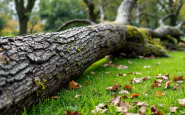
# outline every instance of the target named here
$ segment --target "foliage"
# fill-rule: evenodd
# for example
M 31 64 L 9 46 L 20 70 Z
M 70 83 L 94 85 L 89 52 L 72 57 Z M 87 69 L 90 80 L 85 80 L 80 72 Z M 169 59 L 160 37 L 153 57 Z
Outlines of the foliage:
M 14 21 L 13 19 L 9 19 L 4 27 L 1 32 L 2 35 L 8 36 L 12 36 L 13 34 L 13 36 L 17 34 L 18 32 L 18 22 Z
M 55 31 L 59 26 L 65 22 L 75 18 L 86 18 L 86 15 L 84 10 L 82 9 L 81 5 L 83 1 L 81 0 L 59 0 L 61 1 L 55 0 L 42 0 L 39 5 L 40 7 L 40 13 L 41 19 L 45 19 L 46 21 L 45 26 L 45 30 L 51 30 Z
M 30 114 L 66 114 L 67 111 L 74 112 L 85 115 L 89 114 L 92 112 L 99 112 L 96 114 L 103 112 L 107 112 L 106 114 L 110 115 L 115 114 L 121 114 L 120 111 L 127 110 L 126 112 L 136 113 L 140 112 L 141 113 L 151 114 L 151 113 L 159 115 L 163 114 L 170 114 L 175 112 L 175 114 L 183 114 L 185 102 L 183 98 L 184 98 L 184 80 L 183 75 L 185 74 L 183 70 L 184 66 L 184 52 L 170 52 L 171 58 L 142 57 L 139 59 L 130 59 L 116 58 L 112 62 L 106 63 L 103 59 L 100 63 L 104 62 L 105 64 L 101 66 L 97 67 L 98 62 L 92 65 L 91 68 L 95 66 L 93 72 L 86 72 L 74 83 L 78 85 L 78 83 L 82 85 L 82 87 L 77 89 L 69 89 L 67 86 L 55 95 L 58 95 L 57 98 L 52 98 L 43 100 L 39 105 L 33 107 L 31 112 L 27 113 L 25 109 L 23 115 Z M 129 67 L 127 68 L 119 69 L 117 68 L 119 64 L 124 65 Z M 158 88 L 153 85 L 154 83 L 161 84 Z M 105 89 L 111 85 L 113 90 L 107 90 Z M 178 86 L 175 84 L 179 84 Z

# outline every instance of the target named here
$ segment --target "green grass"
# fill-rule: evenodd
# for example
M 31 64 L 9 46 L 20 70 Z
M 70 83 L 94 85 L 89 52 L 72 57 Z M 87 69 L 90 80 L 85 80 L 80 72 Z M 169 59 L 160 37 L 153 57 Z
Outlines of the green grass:
M 181 107 L 177 99 L 181 99 L 185 98 L 185 83 L 181 85 L 180 89 L 175 91 L 170 88 L 168 89 L 164 89 L 164 85 L 158 88 L 154 88 L 151 86 L 156 78 L 155 76 L 160 73 L 164 75 L 168 72 L 170 76 L 170 80 L 172 80 L 174 76 L 185 75 L 185 52 L 169 52 L 170 58 L 143 59 L 135 59 L 115 58 L 113 61 L 114 64 L 122 64 L 128 66 L 128 69 L 118 69 L 115 67 L 105 67 L 101 66 L 108 61 L 104 59 L 99 61 L 94 64 L 88 69 L 84 73 L 79 79 L 75 80 L 78 83 L 82 85 L 82 88 L 73 90 L 66 91 L 67 87 L 63 89 L 55 95 L 61 96 L 57 99 L 47 99 L 43 100 L 37 105 L 33 107 L 31 111 L 27 112 L 26 110 L 21 114 L 26 115 L 26 114 L 33 115 L 65 115 L 67 110 L 80 112 L 83 115 L 89 115 L 94 108 L 100 103 L 104 103 L 110 105 L 110 100 L 114 97 L 111 91 L 107 91 L 106 88 L 115 84 L 121 84 L 122 87 L 118 89 L 124 89 L 122 88 L 125 84 L 132 85 L 133 89 L 132 89 L 131 93 L 138 93 L 141 95 L 137 98 L 129 99 L 121 99 L 129 102 L 132 106 L 132 102 L 137 101 L 144 101 L 149 104 L 146 114 L 150 114 L 150 106 L 155 105 L 165 114 L 171 114 L 169 108 L 171 106 L 177 106 L 178 108 L 177 112 L 172 114 L 180 114 L 185 112 L 185 108 Z M 130 84 L 130 80 L 135 77 L 140 78 L 146 76 L 151 76 L 152 78 L 151 80 L 145 81 L 141 83 L 135 84 Z M 121 114 L 116 112 L 115 107 L 109 106 L 108 115 L 118 115 Z M 162 92 L 166 95 L 157 98 L 156 94 L 157 90 Z M 140 109 L 134 108 L 129 110 L 129 112 L 136 113 Z M 127 74 L 129 72 L 140 72 L 142 75 Z M 115 76 L 120 73 L 125 73 L 128 75 L 124 76 Z M 76 94 L 81 94 L 82 96 L 76 99 L 74 98 Z M 90 85 L 86 86 L 84 82 L 89 81 Z M 146 69 L 142 67 L 150 65 L 151 67 Z M 95 75 L 91 74 L 91 70 L 95 72 Z M 127 63 L 129 59 L 133 64 Z M 176 84 L 173 81 L 171 85 L 172 86 Z M 164 104 L 164 107 L 160 106 L 160 104 Z M 106 74 L 105 72 L 110 72 L 110 74 Z M 118 93 L 119 91 L 114 92 L 119 95 Z M 160 64 L 156 63 L 160 62 Z

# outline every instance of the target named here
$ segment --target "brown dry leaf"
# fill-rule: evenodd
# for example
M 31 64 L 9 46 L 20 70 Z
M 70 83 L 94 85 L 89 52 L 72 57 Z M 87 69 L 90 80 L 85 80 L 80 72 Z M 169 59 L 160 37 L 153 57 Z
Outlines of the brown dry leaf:
M 136 102 L 136 105 L 139 107 L 147 107 L 149 105 L 145 102 Z
M 156 96 L 160 97 L 164 95 L 164 93 L 159 91 L 157 93 L 156 91 Z
M 76 99 L 82 96 L 82 94 L 76 94 L 74 98 Z
M 149 76 L 145 76 L 147 77 L 142 77 L 142 80 L 145 81 L 151 79 L 151 77 Z
M 126 85 L 122 88 L 129 90 L 132 90 L 132 86 Z
M 171 89 L 175 90 L 180 89 L 180 88 L 179 84 L 177 84 Z
M 118 88 L 122 85 L 118 84 L 114 84 L 113 86 L 105 88 L 107 89 L 105 90 L 109 90 L 114 91 L 118 90 Z
M 126 76 L 126 74 L 120 73 L 118 74 L 116 75 L 118 76 Z
M 72 89 L 77 89 L 83 87 L 77 83 L 73 80 L 69 83 L 69 88 Z
M 97 74 L 93 71 L 89 73 L 93 74 L 91 75 L 93 75 Z
M 157 74 L 156 77 L 158 79 L 162 78 L 162 74 Z
M 160 83 L 160 84 L 164 81 L 162 79 L 158 79 L 153 82 L 155 83 Z
M 130 84 L 137 83 L 141 83 L 143 81 L 142 78 L 135 78 L 134 76 L 134 80 L 133 78 L 130 82 Z
M 76 111 L 74 112 L 69 111 L 71 110 L 67 110 L 67 114 L 65 115 L 82 115 L 82 114 Z
M 51 96 L 50 99 L 59 99 L 61 97 L 59 96 Z
M 131 94 L 126 90 L 122 90 L 124 89 L 120 90 L 119 94 Z
M 180 81 L 175 81 L 180 84 L 181 84 L 185 81 L 182 80 L 178 80 Z
M 108 109 L 108 105 L 104 104 L 101 104 L 101 103 L 97 106 L 95 106 L 95 109 L 91 111 L 92 113 L 97 114 L 95 113 L 101 112 L 102 114 L 107 113 Z
M 126 74 L 134 74 L 134 72 L 129 72 Z
M 120 98 L 127 99 L 129 97 L 125 95 L 124 95 Z
M 114 95 L 114 97 L 111 101 L 111 105 L 116 105 L 121 101 L 120 96 Z
M 165 87 L 164 88 L 166 89 L 170 86 L 171 82 L 172 81 L 168 81 L 165 83 Z
M 126 113 L 123 115 L 141 115 L 138 113 Z
M 185 99 L 178 99 L 180 105 L 184 107 L 185 107 Z
M 130 94 L 130 98 L 136 98 L 141 94 L 136 94 L 138 93 L 134 94 Z
M 86 86 L 90 85 L 90 84 L 87 80 L 85 83 Z
M 163 113 L 154 105 L 150 107 L 151 111 L 151 114 L 158 115 L 163 115 Z
M 184 76 L 174 76 L 173 81 L 179 81 L 184 80 L 183 77 Z
M 153 85 L 152 83 L 152 87 L 161 87 L 162 84 L 158 83 L 154 83 Z
M 117 69 L 127 69 L 128 67 L 129 66 L 119 65 L 118 65 Z
M 142 106 L 139 111 L 139 115 L 145 115 L 146 111 L 146 107 L 144 106 Z
M 118 103 L 118 107 L 121 107 L 123 111 L 124 109 L 124 112 L 128 112 L 128 109 L 131 107 L 130 104 L 125 101 L 123 102 Z
M 170 106 L 170 112 L 172 112 L 172 113 L 177 111 L 178 107 Z

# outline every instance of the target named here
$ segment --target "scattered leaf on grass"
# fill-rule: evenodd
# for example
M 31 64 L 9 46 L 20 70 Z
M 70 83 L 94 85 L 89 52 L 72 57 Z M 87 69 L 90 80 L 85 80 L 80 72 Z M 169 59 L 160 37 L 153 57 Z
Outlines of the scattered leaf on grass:
M 132 63 L 129 59 L 128 62 L 129 64 L 133 64 Z
M 60 98 L 60 96 L 51 96 L 50 99 L 56 99 Z
M 83 87 L 77 83 L 73 80 L 69 83 L 69 88 L 72 89 L 77 89 Z
M 76 94 L 74 98 L 76 99 L 82 96 L 81 94 Z
M 119 94 L 131 94 L 126 90 L 122 90 L 124 89 L 120 90 Z
M 125 101 L 123 102 L 118 103 L 118 107 L 123 108 L 120 110 L 124 110 L 119 112 L 128 112 L 128 109 L 131 107 L 130 104 Z
M 101 112 L 102 114 L 107 113 L 108 109 L 108 105 L 104 104 L 101 104 L 101 102 L 98 106 L 97 105 L 93 111 L 92 109 L 92 113 L 97 114 L 95 113 Z
M 153 85 L 152 83 L 152 87 L 161 87 L 162 84 L 158 83 L 154 83 Z
M 142 80 L 145 81 L 151 79 L 151 77 L 149 76 L 145 76 L 147 77 L 143 77 Z
M 136 72 L 135 75 L 141 75 L 141 73 L 140 72 Z
M 118 88 L 122 85 L 118 84 L 114 84 L 113 86 L 105 88 L 107 89 L 105 90 L 109 90 L 114 91 L 118 90 Z
M 166 89 L 170 86 L 171 82 L 172 81 L 168 81 L 165 83 L 165 87 L 164 88 Z
M 87 80 L 85 83 L 86 86 L 90 85 L 90 84 Z
M 130 98 L 136 98 L 141 94 L 136 94 L 138 93 L 134 94 L 130 94 Z
M 116 75 L 118 76 L 126 76 L 126 74 L 120 73 L 118 74 Z
M 150 107 L 151 111 L 151 114 L 158 115 L 163 115 L 163 113 L 154 105 Z
M 185 99 L 178 99 L 180 105 L 184 107 L 185 107 Z
M 162 74 L 157 74 L 156 77 L 158 79 L 160 79 L 162 76 Z
M 142 68 L 150 68 L 152 66 L 145 66 Z
M 170 106 L 170 112 L 172 112 L 172 113 L 177 111 L 178 107 Z
M 130 82 L 130 84 L 137 83 L 141 83 L 143 81 L 142 78 L 135 78 L 134 76 L 134 80 L 133 78 Z
M 123 115 L 141 115 L 138 113 L 126 113 Z
M 177 84 L 171 89 L 175 90 L 180 89 L 180 88 L 179 84 Z
M 105 72 L 105 74 L 110 74 L 110 72 Z
M 97 74 L 93 71 L 89 73 L 93 74 L 91 75 L 93 75 Z
M 160 84 L 164 81 L 162 79 L 158 79 L 153 82 L 155 83 L 160 83 Z
M 132 90 L 132 86 L 126 85 L 122 88 L 129 90 Z
M 164 95 L 164 93 L 159 91 L 157 93 L 156 91 L 156 96 L 160 97 Z
M 144 106 L 142 106 L 139 111 L 139 115 L 145 115 L 146 111 L 146 107 Z
M 121 101 L 120 96 L 114 95 L 114 97 L 111 101 L 111 105 L 116 105 Z
M 182 80 L 178 80 L 180 81 L 175 81 L 180 84 L 181 84 L 185 81 Z
M 127 99 L 129 97 L 125 95 L 124 95 L 120 98 Z
M 69 110 L 67 110 L 67 115 L 81 115 L 81 113 L 77 112 L 78 111 L 72 112 Z
M 147 107 L 149 105 L 145 102 L 133 102 L 139 107 Z
M 129 66 L 119 65 L 118 65 L 117 69 L 127 69 L 128 67 Z
M 162 64 L 159 62 L 157 62 L 157 65 Z
M 174 76 L 173 81 L 179 81 L 184 80 L 183 77 L 184 76 Z

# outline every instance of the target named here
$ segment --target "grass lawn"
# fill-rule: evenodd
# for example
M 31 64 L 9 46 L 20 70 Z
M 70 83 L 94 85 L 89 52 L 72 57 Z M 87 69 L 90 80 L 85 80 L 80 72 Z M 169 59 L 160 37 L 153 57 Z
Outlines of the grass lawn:
M 139 59 L 135 59 L 115 58 L 109 66 L 104 67 L 103 65 L 109 62 L 105 59 L 101 60 L 95 63 L 83 73 L 83 75 L 78 79 L 74 81 L 78 83 L 83 86 L 78 89 L 72 89 L 68 90 L 68 86 L 57 93 L 53 96 L 61 96 L 56 99 L 51 99 L 51 98 L 43 100 L 37 105 L 33 107 L 31 111 L 27 112 L 26 110 L 21 114 L 25 115 L 29 114 L 30 115 L 65 115 L 67 110 L 80 112 L 83 115 L 87 115 L 92 114 L 91 112 L 98 104 L 102 103 L 108 106 L 108 110 L 106 114 L 111 115 L 121 115 L 122 113 L 117 111 L 116 106 L 110 106 L 116 102 L 116 98 L 115 94 L 121 97 L 118 102 L 126 102 L 130 104 L 130 108 L 128 110 L 129 113 L 138 113 L 141 108 L 133 104 L 133 102 L 145 102 L 149 105 L 146 108 L 146 115 L 151 114 L 151 106 L 155 105 L 163 114 L 172 114 L 170 110 L 170 106 L 178 107 L 177 111 L 174 114 L 184 114 L 185 108 L 180 105 L 178 99 L 185 99 L 185 83 L 180 84 L 174 81 L 173 82 L 174 76 L 181 76 L 185 75 L 185 52 L 181 52 L 171 52 L 167 53 L 172 57 L 170 58 L 165 58 Z M 160 87 L 155 87 L 154 81 L 157 80 L 156 75 L 159 74 L 165 75 L 168 73 L 170 78 L 166 81 L 170 81 L 167 88 L 165 89 L 165 80 L 163 80 Z M 135 77 L 136 78 L 142 78 L 150 75 L 151 79 L 144 81 L 140 83 L 136 83 L 130 84 L 131 80 Z M 132 87 L 132 89 L 128 91 L 130 94 L 125 94 L 126 99 L 122 98 L 123 94 L 119 94 L 120 89 L 127 90 L 123 88 L 126 84 Z M 113 91 L 110 90 L 106 90 L 106 88 L 114 85 L 115 84 L 119 84 L 121 85 L 118 89 Z M 135 98 L 131 98 L 131 94 L 135 94 L 138 94 L 139 96 Z M 176 84 L 179 84 L 178 88 L 174 91 L 173 89 Z M 117 66 L 120 65 L 124 65 L 122 69 L 118 69 Z M 120 75 L 127 74 L 123 76 L 117 76 L 118 74 Z M 159 94 L 155 95 L 157 91 Z M 100 112 L 96 114 L 101 114 L 101 110 Z M 126 69 L 127 65 L 129 67 Z M 115 99 L 112 101 L 110 100 Z

